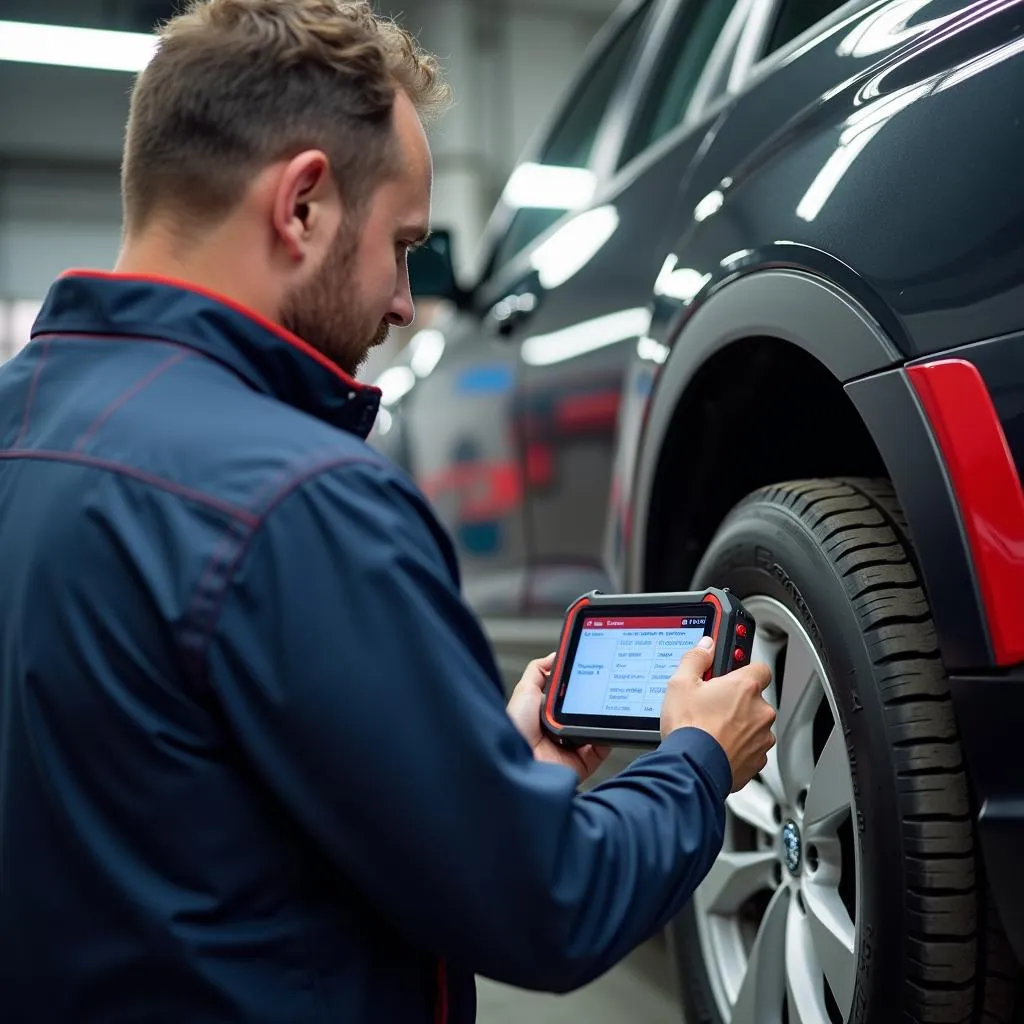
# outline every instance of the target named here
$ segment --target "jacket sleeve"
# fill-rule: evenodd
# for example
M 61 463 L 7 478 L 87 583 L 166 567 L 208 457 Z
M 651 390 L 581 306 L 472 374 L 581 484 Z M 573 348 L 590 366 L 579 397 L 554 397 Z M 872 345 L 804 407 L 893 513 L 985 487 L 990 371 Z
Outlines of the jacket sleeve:
M 334 469 L 303 483 L 278 502 L 240 549 L 206 646 L 208 677 L 254 769 L 344 875 L 413 943 L 486 976 L 525 988 L 565 992 L 593 980 L 668 923 L 707 873 L 721 845 L 731 769 L 718 742 L 700 730 L 681 730 L 614 778 L 582 794 L 570 769 L 538 763 L 506 714 L 503 690 L 484 634 L 460 596 L 447 542 L 414 488 L 389 468 L 369 463 Z

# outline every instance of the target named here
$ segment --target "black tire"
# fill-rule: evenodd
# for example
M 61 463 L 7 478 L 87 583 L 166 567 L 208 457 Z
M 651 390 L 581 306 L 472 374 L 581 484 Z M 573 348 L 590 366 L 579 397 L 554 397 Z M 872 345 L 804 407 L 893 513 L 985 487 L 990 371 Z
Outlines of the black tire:
M 709 546 L 691 585 L 728 587 L 742 599 L 758 594 L 775 599 L 796 616 L 817 649 L 828 675 L 849 751 L 861 853 L 860 941 L 851 1023 L 914 1022 L 921 1024 L 1008 1024 L 1013 1018 L 1013 982 L 996 922 L 980 885 L 969 793 L 947 679 L 902 511 L 888 481 L 827 479 L 786 483 L 757 491 L 733 510 Z M 722 1024 L 701 949 L 693 905 L 673 925 L 671 939 L 677 960 L 687 1024 Z M 780 1020 L 766 1008 L 763 1020 Z

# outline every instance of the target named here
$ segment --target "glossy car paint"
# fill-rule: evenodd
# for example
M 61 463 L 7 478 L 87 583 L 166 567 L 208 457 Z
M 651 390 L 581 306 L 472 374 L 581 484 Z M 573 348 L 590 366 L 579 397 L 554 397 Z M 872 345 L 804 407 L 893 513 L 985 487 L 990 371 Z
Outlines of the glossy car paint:
M 495 210 L 469 300 L 439 326 L 442 352 L 426 372 L 413 372 L 415 344 L 399 365 L 409 373 L 375 440 L 406 466 L 435 501 L 460 550 L 468 598 L 483 615 L 510 682 L 527 659 L 554 648 L 564 609 L 588 588 L 637 590 L 685 587 L 705 545 L 732 504 L 760 485 L 805 476 L 890 475 L 908 518 L 946 666 L 957 675 L 956 710 L 976 723 L 999 714 L 1006 687 L 1021 680 L 1017 646 L 993 635 L 982 591 L 989 556 L 1002 562 L 1005 601 L 1024 618 L 1024 533 L 1013 515 L 983 520 L 951 475 L 941 436 L 914 381 L 914 368 L 942 356 L 976 366 L 998 418 L 1005 482 L 1024 467 L 1024 118 L 1024 4 L 1018 0 L 867 0 L 821 5 L 822 21 L 781 48 L 766 54 L 780 0 L 737 0 L 681 124 L 646 151 L 625 159 L 639 111 L 658 90 L 656 70 L 692 0 L 629 1 L 596 42 L 581 83 L 632 16 L 646 21 L 601 125 L 589 167 L 596 183 L 593 196 L 504 265 L 494 259 L 513 212 L 504 202 Z M 1002 779 L 999 808 L 980 815 L 981 838 L 995 863 L 1006 863 L 1024 837 L 1021 785 L 1008 792 Z M 1024 880 L 1019 872 L 997 872 L 1000 906 L 1024 908 Z M 974 783 L 990 781 L 983 740 L 964 736 Z M 1023 914 L 1005 922 L 1024 962 Z M 536 159 L 557 112 L 523 161 Z
M 1020 216 L 1024 207 L 1014 170 L 1024 153 L 1024 136 L 1008 95 L 1020 90 L 1024 63 L 1014 58 L 1024 46 L 1024 11 L 1017 3 L 913 3 L 872 5 L 858 17 L 845 19 L 794 52 L 769 58 L 733 105 L 680 199 L 674 220 L 685 226 L 669 249 L 676 255 L 673 273 L 702 285 L 693 297 L 656 296 L 652 336 L 662 344 L 687 348 L 688 322 L 713 295 L 730 300 L 738 279 L 774 267 L 786 267 L 831 283 L 878 325 L 894 347 L 891 359 L 859 370 L 858 378 L 919 355 L 986 338 L 1019 327 L 1016 294 L 1021 285 Z M 971 571 L 968 557 L 947 553 L 940 561 L 923 559 L 926 581 L 939 621 L 943 651 L 951 668 L 990 664 L 993 656 L 977 614 L 965 614 L 959 594 Z M 813 319 L 796 303 L 772 313 L 792 316 L 791 332 L 819 331 L 826 349 L 832 322 L 820 312 Z M 737 339 L 759 334 L 763 326 L 756 311 L 719 328 Z M 837 346 L 825 363 L 844 384 L 853 378 Z M 633 586 L 645 554 L 641 535 L 631 551 Z M 641 482 L 630 489 L 641 506 L 652 499 Z M 948 558 L 960 563 L 951 574 L 940 567 Z M 1017 279 L 1005 272 L 1016 259 Z M 665 399 L 675 407 L 682 394 Z

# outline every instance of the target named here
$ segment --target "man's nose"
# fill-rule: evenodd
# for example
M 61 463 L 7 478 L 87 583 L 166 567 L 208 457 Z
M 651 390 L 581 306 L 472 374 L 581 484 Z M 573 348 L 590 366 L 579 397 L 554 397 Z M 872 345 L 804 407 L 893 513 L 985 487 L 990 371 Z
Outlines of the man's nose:
M 388 318 L 391 324 L 398 327 L 406 328 L 412 325 L 415 319 L 415 305 L 407 279 L 395 295 Z

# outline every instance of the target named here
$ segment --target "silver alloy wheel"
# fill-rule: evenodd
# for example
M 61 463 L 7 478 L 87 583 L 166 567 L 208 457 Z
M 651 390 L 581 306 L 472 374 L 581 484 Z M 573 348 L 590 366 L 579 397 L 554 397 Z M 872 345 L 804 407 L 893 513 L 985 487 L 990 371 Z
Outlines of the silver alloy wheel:
M 765 770 L 740 792 L 729 796 L 724 848 L 693 899 L 701 951 L 720 1015 L 729 1024 L 765 1024 L 783 1021 L 783 1005 L 788 1006 L 788 1024 L 838 1024 L 849 1020 L 855 986 L 858 948 L 861 864 L 850 765 L 831 686 L 808 634 L 793 614 L 776 599 L 755 595 L 742 600 L 757 622 L 752 660 L 769 663 L 776 677 L 765 697 L 777 708 L 776 743 Z

